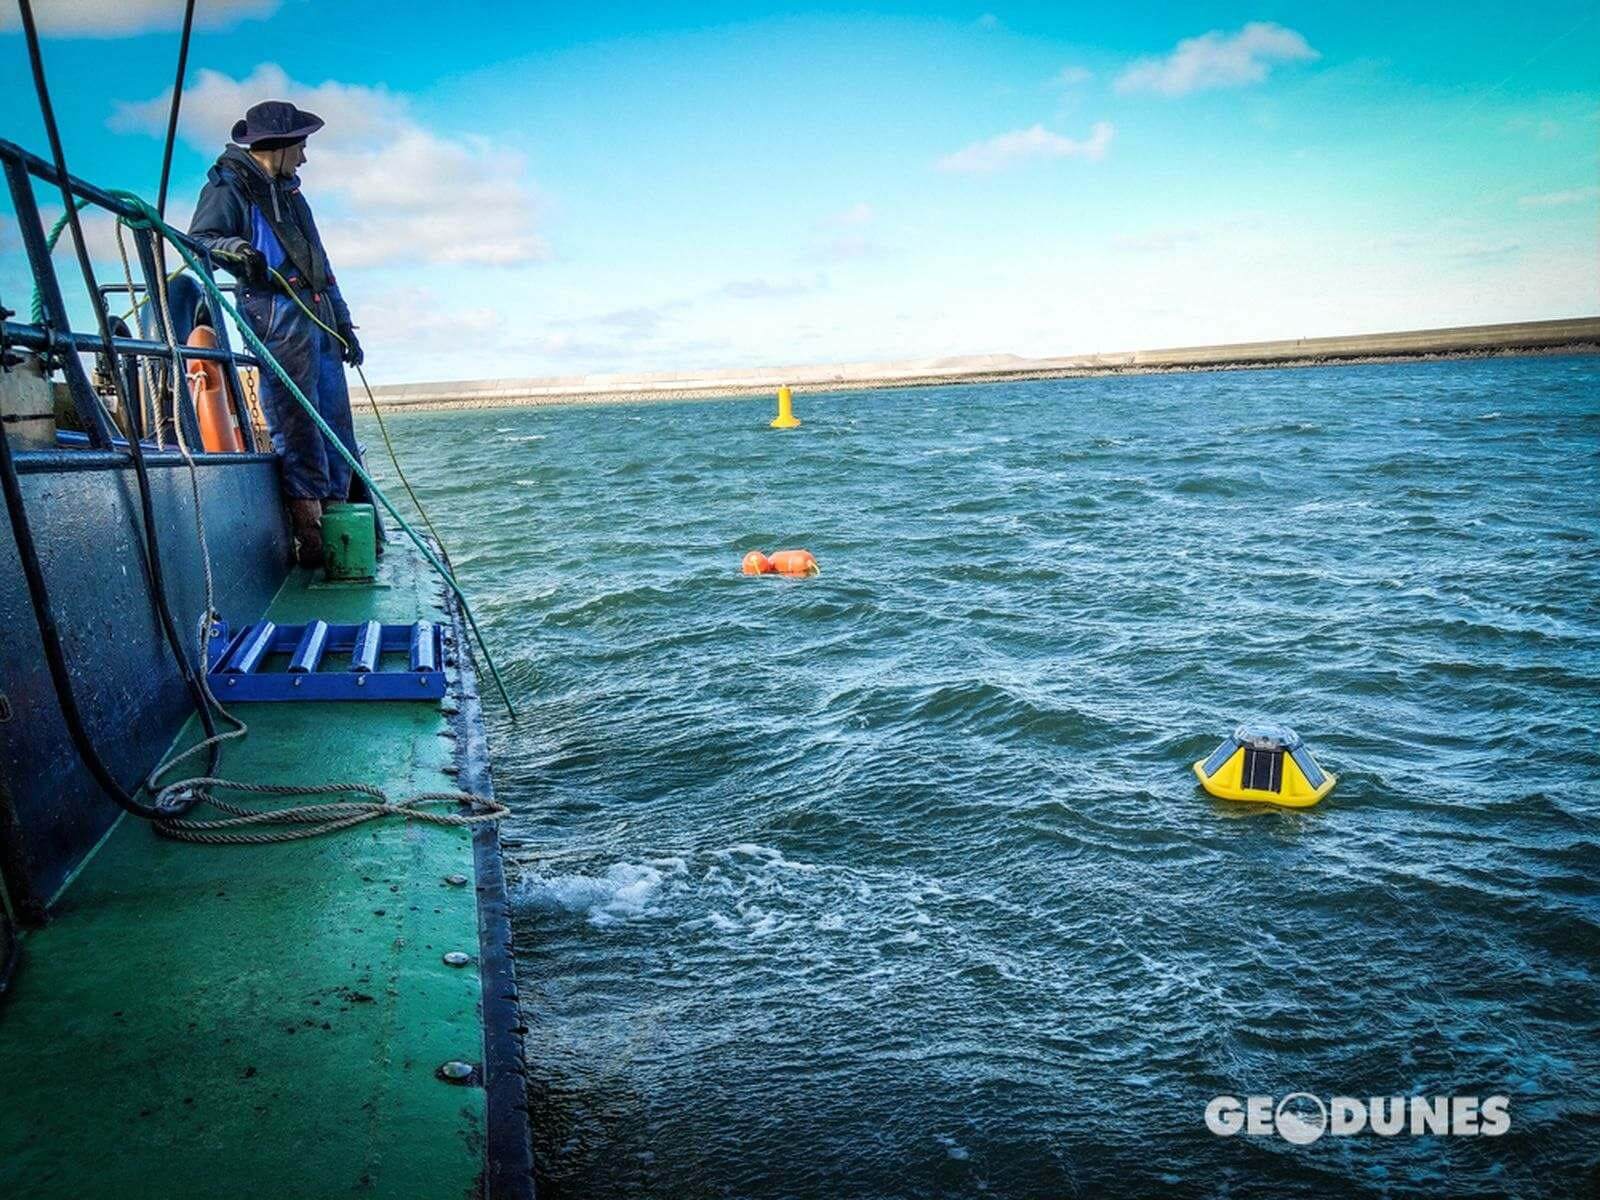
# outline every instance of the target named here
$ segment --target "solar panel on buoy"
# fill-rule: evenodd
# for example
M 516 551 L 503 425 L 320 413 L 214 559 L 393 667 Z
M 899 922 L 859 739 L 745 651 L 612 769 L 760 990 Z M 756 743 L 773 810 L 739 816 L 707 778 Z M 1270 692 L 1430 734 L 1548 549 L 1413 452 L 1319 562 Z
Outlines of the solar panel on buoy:
M 1194 763 L 1192 767 L 1202 786 L 1210 794 L 1224 799 L 1299 807 L 1312 806 L 1325 796 L 1337 782 L 1337 777 L 1322 771 L 1297 733 L 1286 726 L 1258 723 L 1241 725 L 1208 758 Z

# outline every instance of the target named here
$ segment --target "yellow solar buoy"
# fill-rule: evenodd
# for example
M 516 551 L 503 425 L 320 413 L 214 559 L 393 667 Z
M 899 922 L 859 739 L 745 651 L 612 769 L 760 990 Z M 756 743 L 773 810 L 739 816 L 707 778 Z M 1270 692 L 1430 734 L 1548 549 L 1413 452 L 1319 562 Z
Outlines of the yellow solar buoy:
M 1247 724 L 1239 726 L 1207 759 L 1195 762 L 1192 767 L 1202 787 L 1210 794 L 1223 799 L 1273 804 L 1288 807 L 1308 807 L 1320 801 L 1334 787 L 1338 777 L 1321 769 L 1300 737 L 1288 727 L 1268 724 Z
M 776 429 L 789 429 L 799 427 L 802 422 L 793 413 L 792 391 L 788 385 L 782 385 L 779 390 L 777 396 L 778 405 L 776 418 L 770 423 L 770 427 Z

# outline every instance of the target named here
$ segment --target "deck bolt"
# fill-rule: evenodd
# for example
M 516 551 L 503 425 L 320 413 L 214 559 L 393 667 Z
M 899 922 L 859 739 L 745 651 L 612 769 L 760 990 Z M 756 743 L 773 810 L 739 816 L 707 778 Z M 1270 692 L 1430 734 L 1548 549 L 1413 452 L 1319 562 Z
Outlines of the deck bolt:
M 449 875 L 445 877 L 445 882 L 452 886 L 463 886 L 467 884 L 468 880 L 467 876 L 458 873 Z
M 447 1081 L 457 1083 L 465 1082 L 471 1078 L 474 1070 L 471 1064 L 458 1060 L 452 1060 L 443 1064 L 439 1069 L 438 1073 L 440 1077 Z
M 450 951 L 443 955 L 443 962 L 453 967 L 462 967 L 467 965 L 471 960 L 470 955 L 461 951 Z

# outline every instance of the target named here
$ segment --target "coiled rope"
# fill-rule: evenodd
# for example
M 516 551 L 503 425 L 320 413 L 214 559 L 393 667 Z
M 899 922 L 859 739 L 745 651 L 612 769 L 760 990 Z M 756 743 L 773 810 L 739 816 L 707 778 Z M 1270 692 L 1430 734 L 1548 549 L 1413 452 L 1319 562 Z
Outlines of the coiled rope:
M 499 820 L 510 813 L 501 803 L 463 791 L 422 792 L 394 802 L 382 788 L 361 783 L 336 783 L 302 786 L 253 784 L 212 777 L 199 777 L 170 785 L 157 796 L 157 804 L 185 803 L 195 795 L 231 816 L 215 820 L 158 820 L 153 823 L 157 832 L 173 840 L 212 845 L 260 845 L 308 839 L 394 815 L 446 827 L 467 827 Z M 360 795 L 367 800 L 336 802 L 263 810 L 252 809 L 217 798 L 216 790 L 278 796 L 325 794 Z M 446 803 L 470 806 L 471 812 L 432 812 L 421 806 Z M 266 825 L 286 827 L 259 832 L 249 830 Z

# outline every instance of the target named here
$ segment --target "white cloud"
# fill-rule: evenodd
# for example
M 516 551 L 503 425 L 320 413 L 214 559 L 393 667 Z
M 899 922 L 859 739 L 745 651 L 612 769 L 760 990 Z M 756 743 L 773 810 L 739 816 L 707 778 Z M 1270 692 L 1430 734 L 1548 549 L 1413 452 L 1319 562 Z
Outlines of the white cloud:
M 521 155 L 484 137 L 444 138 L 419 124 L 404 100 L 384 89 L 329 81 L 313 87 L 293 81 L 276 64 L 263 64 L 242 81 L 213 70 L 201 70 L 185 93 L 179 133 L 200 150 L 222 150 L 234 123 L 250 105 L 268 98 L 286 99 L 323 117 L 327 124 L 307 144 L 306 185 L 335 269 L 415 263 L 507 265 L 544 259 L 549 251 L 533 225 L 538 204 Z M 162 133 L 171 92 L 140 102 L 119 104 L 109 123 L 114 130 Z
M 1232 35 L 1217 31 L 1180 41 L 1169 56 L 1141 59 L 1126 69 L 1116 80 L 1117 92 L 1149 91 L 1168 96 L 1180 96 L 1202 90 L 1243 86 L 1264 80 L 1275 63 L 1316 60 L 1320 56 L 1300 33 L 1270 22 L 1251 22 Z
M 1103 158 L 1115 132 L 1110 122 L 1102 121 L 1095 124 L 1088 139 L 1074 140 L 1049 131 L 1037 124 L 1028 129 L 1009 132 L 968 146 L 939 160 L 937 166 L 942 172 L 989 173 L 1029 160 L 1040 159 L 1081 158 L 1091 162 Z
M 822 236 L 814 246 L 815 255 L 825 261 L 840 262 L 873 258 L 883 253 L 883 247 L 869 229 L 876 220 L 876 212 L 868 202 L 860 201 L 819 221 L 815 227 Z
M 1447 251 L 1447 257 L 1471 262 L 1488 259 L 1501 259 L 1520 254 L 1523 249 L 1522 243 L 1502 238 L 1476 238 L 1460 243 Z
M 1537 118 L 1527 115 L 1520 115 L 1509 118 L 1504 125 L 1509 130 L 1522 133 L 1532 133 L 1537 140 L 1544 141 L 1554 140 L 1562 135 L 1563 127 L 1560 122 L 1549 118 Z
M 1521 196 L 1518 201 L 1520 206 L 1531 208 L 1542 208 L 1559 207 L 1579 204 L 1600 197 L 1600 186 L 1589 186 L 1546 193 Z
M 507 319 L 501 311 L 487 306 L 453 307 L 431 289 L 424 287 L 382 289 L 362 305 L 357 320 L 365 349 L 389 349 L 397 353 L 465 348 L 476 351 L 497 341 L 507 329 Z
M 1079 86 L 1088 82 L 1093 78 L 1093 72 L 1087 68 L 1076 65 L 1070 65 L 1062 68 L 1050 81 L 1055 86 L 1070 88 Z
M 34 6 L 35 24 L 42 35 L 91 38 L 115 38 L 152 31 L 181 29 L 185 7 L 184 0 L 64 0 L 37 0 Z M 223 29 L 243 20 L 266 18 L 278 10 L 281 0 L 204 0 L 196 6 L 194 24 L 197 29 Z M 14 5 L 6 4 L 0 11 L 0 33 L 21 29 L 20 13 Z
M 1191 228 L 1153 229 L 1139 234 L 1123 234 L 1112 238 L 1115 249 L 1137 253 L 1166 253 L 1200 241 L 1205 236 L 1200 230 Z
M 810 283 L 781 280 L 775 281 L 761 278 L 730 281 L 717 290 L 720 295 L 739 300 L 754 300 L 777 299 L 804 293 L 812 289 Z
M 819 248 L 819 254 L 825 261 L 842 262 L 874 258 L 884 253 L 882 245 L 876 240 L 863 234 L 851 233 L 842 233 L 824 241 Z
M 875 215 L 871 205 L 863 201 L 855 204 L 827 218 L 824 224 L 830 227 L 846 229 L 863 227 L 871 223 Z

